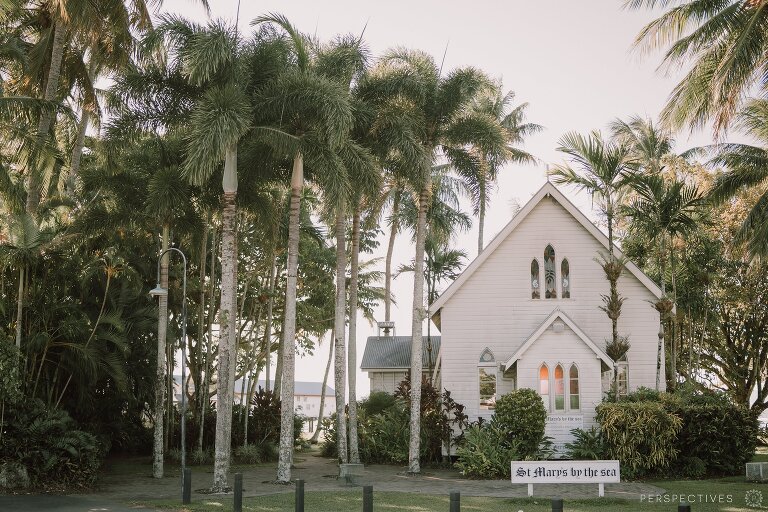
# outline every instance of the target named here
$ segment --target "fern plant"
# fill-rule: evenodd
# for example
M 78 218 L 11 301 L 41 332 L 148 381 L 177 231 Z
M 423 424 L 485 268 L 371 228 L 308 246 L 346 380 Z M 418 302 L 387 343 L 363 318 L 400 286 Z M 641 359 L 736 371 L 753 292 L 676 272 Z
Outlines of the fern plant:
M 606 449 L 604 440 L 600 431 L 594 427 L 587 430 L 578 428 L 570 431 L 574 437 L 574 441 L 565 444 L 566 452 L 568 458 L 576 460 L 600 460 L 604 458 L 606 454 Z

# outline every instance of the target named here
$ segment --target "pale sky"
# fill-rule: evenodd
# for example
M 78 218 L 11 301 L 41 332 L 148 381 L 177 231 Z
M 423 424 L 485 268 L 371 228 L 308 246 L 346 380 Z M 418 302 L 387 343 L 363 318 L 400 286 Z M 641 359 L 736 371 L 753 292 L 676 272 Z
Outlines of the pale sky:
M 470 64 L 503 81 L 505 90 L 515 90 L 517 102 L 529 102 L 528 120 L 545 126 L 545 131 L 530 138 L 523 148 L 547 164 L 563 161 L 556 150 L 558 137 L 571 130 L 582 132 L 603 128 L 615 118 L 639 114 L 655 118 L 680 75 L 666 76 L 656 70 L 662 55 L 655 53 L 643 58 L 630 50 L 635 35 L 655 14 L 647 11 L 624 11 L 621 0 L 489 1 L 461 2 L 441 0 L 337 1 L 298 0 L 292 1 L 263 0 L 241 3 L 239 25 L 244 34 L 250 32 L 250 22 L 259 15 L 270 12 L 282 13 L 300 30 L 327 40 L 340 33 L 360 33 L 365 26 L 365 39 L 374 58 L 394 45 L 424 50 L 440 60 L 445 52 L 445 71 Z M 544 166 L 516 166 L 503 170 L 486 219 L 485 244 L 510 220 L 512 201 L 524 204 L 545 181 Z M 399 304 L 392 311 L 398 335 L 410 335 L 413 278 L 407 274 L 394 281 L 393 291 Z M 326 339 L 313 356 L 297 359 L 297 380 L 322 381 L 329 344 Z M 166 0 L 163 10 L 180 14 L 204 24 L 206 14 L 191 0 Z M 237 0 L 210 0 L 212 16 L 235 20 Z M 393 267 L 413 259 L 413 249 L 408 234 L 398 239 Z M 709 134 L 678 134 L 678 151 L 711 142 Z M 468 233 L 459 235 L 455 243 L 473 258 L 476 254 L 477 227 Z M 367 336 L 377 332 L 361 318 L 358 322 L 358 369 Z M 369 394 L 368 375 L 358 371 L 358 398 Z M 592 217 L 588 198 L 564 192 Z M 386 239 L 382 239 L 381 255 L 386 251 Z M 382 306 L 376 319 L 384 320 Z

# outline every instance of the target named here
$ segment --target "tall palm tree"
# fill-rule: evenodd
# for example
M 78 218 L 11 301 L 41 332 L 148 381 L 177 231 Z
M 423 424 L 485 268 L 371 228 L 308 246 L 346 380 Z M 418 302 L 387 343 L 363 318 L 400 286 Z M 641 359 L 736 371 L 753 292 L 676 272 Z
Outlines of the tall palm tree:
M 503 95 L 500 86 L 494 85 L 478 96 L 472 107 L 478 114 L 487 116 L 500 124 L 506 137 L 506 143 L 500 152 L 488 153 L 478 147 L 474 153 L 476 161 L 465 167 L 456 169 L 467 184 L 470 191 L 474 210 L 474 214 L 478 216 L 478 255 L 482 252 L 484 245 L 484 229 L 486 210 L 490 201 L 490 195 L 498 179 L 498 174 L 507 163 L 520 164 L 533 163 L 537 160 L 529 153 L 517 147 L 523 143 L 528 136 L 542 131 L 543 127 L 537 124 L 525 122 L 528 103 L 514 105 L 515 94 L 512 90 Z
M 744 220 L 738 233 L 740 241 L 745 243 L 753 256 L 764 257 L 768 254 L 768 191 L 764 188 L 768 180 L 768 117 L 768 99 L 753 99 L 740 112 L 736 121 L 736 126 L 760 144 L 755 146 L 744 144 L 730 143 L 716 145 L 708 149 L 713 155 L 708 165 L 715 167 L 724 167 L 725 171 L 717 177 L 710 193 L 713 200 L 720 202 L 727 200 L 743 190 L 763 191 Z
M 614 257 L 614 235 L 618 207 L 627 189 L 627 179 L 634 165 L 629 146 L 604 140 L 603 136 L 596 130 L 586 136 L 573 132 L 565 134 L 559 141 L 558 151 L 562 152 L 571 160 L 572 164 L 561 164 L 553 166 L 550 171 L 550 175 L 555 183 L 571 185 L 577 189 L 587 192 L 597 203 L 599 211 L 605 218 L 608 231 L 609 245 L 609 256 Z
M 602 297 L 605 304 L 601 308 L 611 320 L 612 332 L 609 349 L 622 346 L 618 331 L 618 323 L 624 299 L 619 296 L 617 283 L 623 270 L 623 262 L 616 258 L 614 252 L 614 233 L 618 211 L 625 194 L 630 171 L 636 167 L 629 146 L 621 142 L 605 141 L 599 132 L 593 131 L 587 137 L 574 132 L 565 134 L 560 140 L 558 150 L 566 154 L 574 166 L 567 164 L 553 166 L 550 174 L 556 183 L 571 185 L 590 194 L 597 202 L 600 213 L 606 218 L 608 233 L 608 257 L 603 259 L 601 265 L 609 282 L 609 294 Z
M 656 306 L 662 314 L 662 322 L 666 319 L 666 315 L 672 311 L 672 303 L 666 299 L 665 280 L 667 251 L 671 249 L 675 238 L 691 232 L 698 224 L 706 200 L 695 185 L 689 185 L 675 178 L 667 179 L 660 175 L 643 174 L 634 176 L 630 181 L 634 196 L 630 204 L 623 206 L 621 211 L 632 220 L 630 228 L 645 236 L 649 240 L 658 244 L 659 264 L 661 279 L 662 301 Z M 660 388 L 663 333 L 663 322 L 657 352 L 657 377 L 656 388 Z
M 662 118 L 675 129 L 687 124 L 693 128 L 700 127 L 712 119 L 717 134 L 727 129 L 746 96 L 756 86 L 761 97 L 768 93 L 768 83 L 763 79 L 768 73 L 768 32 L 764 29 L 768 19 L 768 11 L 764 0 L 725 0 L 721 1 L 703 0 L 624 0 L 625 7 L 631 9 L 646 9 L 665 8 L 665 12 L 643 28 L 636 38 L 635 45 L 644 51 L 667 48 L 662 65 L 671 68 L 692 65 L 690 70 L 674 89 L 662 113 Z
M 423 323 L 427 316 L 424 300 L 424 258 L 427 211 L 432 198 L 431 172 L 433 165 L 443 159 L 458 169 L 473 159 L 466 147 L 473 143 L 489 153 L 499 150 L 505 143 L 505 136 L 499 124 L 468 109 L 476 94 L 490 84 L 490 80 L 481 72 L 473 68 L 458 69 L 444 75 L 432 57 L 421 52 L 402 49 L 397 49 L 386 53 L 379 67 L 364 86 L 364 98 L 377 104 L 397 102 L 405 105 L 406 119 L 412 127 L 403 136 L 412 136 L 419 144 L 421 151 L 412 155 L 408 166 L 404 168 L 410 188 L 419 198 L 416 228 L 415 259 L 412 318 L 410 438 L 408 472 L 420 473 L 420 438 L 421 432 L 420 409 L 422 369 Z
M 257 97 L 257 112 L 268 117 L 272 124 L 261 130 L 274 146 L 293 160 L 291 183 L 287 260 L 287 276 L 283 333 L 283 363 L 281 391 L 281 436 L 277 480 L 284 483 L 290 481 L 293 452 L 294 380 L 295 368 L 296 302 L 301 198 L 305 180 L 305 159 L 308 165 L 307 169 L 324 190 L 338 190 L 346 185 L 345 170 L 332 151 L 344 143 L 352 124 L 352 112 L 349 101 L 349 92 L 336 81 L 321 75 L 313 66 L 310 41 L 302 34 L 282 15 L 272 14 L 255 19 L 253 24 L 272 24 L 287 34 L 296 64 L 267 83 Z M 277 139 L 271 136 L 276 130 L 288 136 Z
M 238 142 L 251 127 L 251 104 L 246 92 L 249 74 L 237 63 L 242 46 L 235 28 L 221 21 L 212 22 L 206 27 L 197 26 L 178 18 L 169 18 L 157 28 L 159 34 L 167 35 L 173 43 L 172 54 L 182 65 L 185 78 L 193 86 L 201 89 L 202 93 L 195 103 L 190 116 L 186 134 L 187 145 L 184 172 L 191 183 L 201 185 L 207 182 L 223 161 L 221 251 L 221 298 L 218 323 L 220 330 L 217 399 L 216 451 L 215 456 L 213 489 L 221 490 L 226 488 L 230 461 L 232 408 L 236 357 L 235 349 L 237 310 L 235 295 L 237 278 L 235 217 L 238 180 L 237 165 Z

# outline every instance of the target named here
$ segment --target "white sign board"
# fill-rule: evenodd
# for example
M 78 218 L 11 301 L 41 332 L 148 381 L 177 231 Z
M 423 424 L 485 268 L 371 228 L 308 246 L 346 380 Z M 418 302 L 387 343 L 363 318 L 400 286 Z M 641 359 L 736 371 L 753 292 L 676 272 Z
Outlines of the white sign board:
M 577 414 L 548 414 L 546 419 L 545 428 L 545 435 L 552 438 L 555 454 L 562 455 L 566 453 L 565 444 L 574 441 L 574 437 L 571 433 L 571 429 L 584 429 L 584 416 Z
M 594 461 L 515 461 L 511 462 L 512 477 L 512 483 L 602 483 L 609 483 L 620 482 L 619 460 L 596 460 Z

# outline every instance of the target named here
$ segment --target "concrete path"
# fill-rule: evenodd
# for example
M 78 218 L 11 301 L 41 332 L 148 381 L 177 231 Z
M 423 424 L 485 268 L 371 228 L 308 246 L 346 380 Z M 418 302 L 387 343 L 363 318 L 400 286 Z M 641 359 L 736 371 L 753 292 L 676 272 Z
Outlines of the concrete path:
M 149 509 L 130 505 L 155 500 L 180 500 L 181 492 L 179 467 L 166 467 L 166 477 L 158 480 L 151 477 L 151 459 L 145 458 L 112 459 L 107 463 L 103 476 L 93 494 L 85 496 L 34 496 L 0 497 L 0 512 L 8 511 L 111 512 L 124 512 Z M 365 468 L 358 484 L 374 486 L 374 491 L 410 492 L 445 496 L 454 489 L 467 496 L 510 497 L 527 497 L 527 485 L 512 484 L 507 480 L 475 480 L 464 478 L 456 470 L 426 468 L 420 476 L 406 476 L 404 467 L 381 465 L 373 465 Z M 305 491 L 338 491 L 355 489 L 336 479 L 338 469 L 335 461 L 320 457 L 313 453 L 299 453 L 295 456 L 293 478 L 305 480 Z M 233 467 L 232 473 L 242 472 L 245 497 L 295 491 L 293 485 L 279 485 L 272 483 L 276 473 L 276 465 L 272 463 L 252 466 Z M 542 497 L 561 497 L 568 499 L 597 498 L 597 484 L 542 484 L 535 487 L 535 495 Z M 639 500 L 641 494 L 662 494 L 664 490 L 648 484 L 630 482 L 605 485 L 605 495 L 609 497 Z M 207 497 L 206 488 L 212 484 L 212 466 L 192 467 L 193 502 Z

